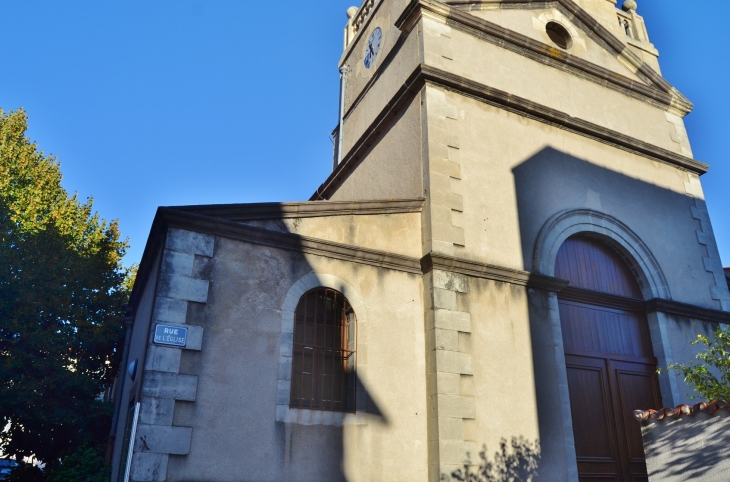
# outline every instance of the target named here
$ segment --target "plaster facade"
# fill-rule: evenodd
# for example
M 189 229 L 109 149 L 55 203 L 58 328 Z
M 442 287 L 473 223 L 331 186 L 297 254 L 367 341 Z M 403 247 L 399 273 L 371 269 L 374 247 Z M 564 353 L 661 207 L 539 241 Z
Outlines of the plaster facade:
M 119 480 L 123 433 L 130 403 L 141 403 L 137 437 L 132 441 L 131 480 L 210 481 L 437 481 L 476 457 L 483 445 L 493 454 L 502 440 L 542 448 L 536 481 L 578 480 L 558 299 L 567 282 L 553 277 L 557 251 L 568 236 L 585 232 L 609 245 L 625 259 L 638 279 L 646 305 L 653 350 L 660 366 L 695 357 L 688 340 L 730 321 L 730 297 L 699 180 L 709 167 L 694 159 L 682 120 L 693 105 L 660 76 L 656 50 L 650 44 L 643 19 L 633 10 L 623 11 L 611 0 L 533 2 L 404 0 L 367 0 L 358 12 L 350 12 L 341 67 L 345 67 L 342 160 L 307 203 L 160 208 L 131 300 L 135 315 L 129 354 L 144 366 L 138 382 L 125 379 L 116 428 L 115 480 Z M 349 300 L 357 317 L 357 397 L 354 413 L 303 410 L 289 406 L 294 309 L 302 294 L 319 286 L 337 290 Z M 192 344 L 182 349 L 157 346 L 150 337 L 158 321 L 191 327 Z M 675 374 L 664 371 L 659 380 L 663 405 L 672 407 L 686 400 L 687 388 Z M 572 36 L 573 47 L 560 50 L 544 31 L 548 22 L 560 22 Z M 383 33 L 382 49 L 369 69 L 361 59 L 369 35 L 378 27 Z

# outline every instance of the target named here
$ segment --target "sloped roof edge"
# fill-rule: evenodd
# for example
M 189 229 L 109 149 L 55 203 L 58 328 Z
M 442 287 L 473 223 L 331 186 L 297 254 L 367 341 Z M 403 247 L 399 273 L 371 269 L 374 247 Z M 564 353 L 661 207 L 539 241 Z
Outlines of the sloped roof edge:
M 668 417 L 676 420 L 682 416 L 694 416 L 701 413 L 713 414 L 719 410 L 730 412 L 730 402 L 716 401 L 707 402 L 700 402 L 693 405 L 684 404 L 680 405 L 675 408 L 664 408 L 657 410 L 634 410 L 635 419 L 640 422 L 644 422 L 650 419 L 660 421 Z
M 412 213 L 421 212 L 425 202 L 425 198 L 415 198 L 411 199 L 399 199 L 348 201 L 322 201 L 227 204 L 178 206 L 165 208 L 183 212 L 198 214 L 232 221 L 295 218 L 320 217 L 350 215 L 366 215 Z
M 502 0 L 502 4 L 529 4 L 534 3 L 548 4 L 553 3 L 559 5 L 570 17 L 574 17 L 607 45 L 615 56 L 621 58 L 636 68 L 638 72 L 658 90 L 670 96 L 669 106 L 683 115 L 690 113 L 694 106 L 690 101 L 657 72 L 647 64 L 625 44 L 576 3 L 571 0 Z M 404 28 L 418 11 L 423 9 L 457 22 L 478 23 L 489 29 L 489 33 L 509 42 L 525 43 L 527 38 L 520 34 L 483 19 L 474 16 L 457 9 L 459 5 L 484 3 L 476 0 L 412 0 L 396 23 L 397 28 Z M 556 59 L 565 62 L 573 58 L 570 54 L 565 53 Z M 549 56 L 549 51 L 545 51 L 545 55 Z

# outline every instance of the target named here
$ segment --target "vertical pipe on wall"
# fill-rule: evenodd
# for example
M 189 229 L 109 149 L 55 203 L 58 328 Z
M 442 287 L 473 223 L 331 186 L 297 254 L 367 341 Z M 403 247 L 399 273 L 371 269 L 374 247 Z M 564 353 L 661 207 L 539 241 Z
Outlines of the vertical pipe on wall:
M 108 441 L 107 452 L 106 457 L 107 463 L 111 463 L 113 456 L 113 450 L 115 442 L 117 426 L 120 414 L 123 390 L 125 385 L 126 374 L 132 333 L 132 328 L 134 321 L 133 317 L 128 312 L 125 316 L 124 321 L 126 328 L 126 332 L 122 359 L 116 389 L 114 395 L 114 408 L 112 424 Z M 128 309 L 125 305 L 125 311 Z
M 339 116 L 338 134 L 337 153 L 335 163 L 333 166 L 333 170 L 341 163 L 343 156 L 343 152 L 342 145 L 343 141 L 344 107 L 345 99 L 346 77 L 350 70 L 348 66 L 344 66 L 339 69 L 340 73 L 340 93 Z

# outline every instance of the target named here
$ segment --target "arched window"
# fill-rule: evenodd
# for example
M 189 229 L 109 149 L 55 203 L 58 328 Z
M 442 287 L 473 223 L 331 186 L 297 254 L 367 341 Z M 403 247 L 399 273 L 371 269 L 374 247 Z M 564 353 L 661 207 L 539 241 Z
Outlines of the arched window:
M 339 292 L 326 288 L 317 288 L 304 294 L 298 303 L 295 313 L 290 407 L 320 410 L 343 411 L 355 411 L 355 385 L 356 321 L 355 314 L 346 298 Z

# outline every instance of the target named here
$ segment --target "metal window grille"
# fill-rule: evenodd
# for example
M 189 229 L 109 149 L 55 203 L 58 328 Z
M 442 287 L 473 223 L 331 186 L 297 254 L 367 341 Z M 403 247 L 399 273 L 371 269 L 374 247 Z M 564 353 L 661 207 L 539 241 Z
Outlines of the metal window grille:
M 342 294 L 332 289 L 318 288 L 303 295 L 296 308 L 295 314 L 290 407 L 311 409 L 355 412 L 355 376 L 356 318 L 350 304 Z

